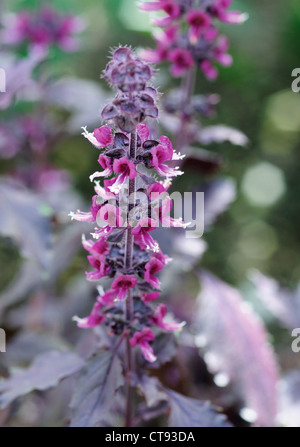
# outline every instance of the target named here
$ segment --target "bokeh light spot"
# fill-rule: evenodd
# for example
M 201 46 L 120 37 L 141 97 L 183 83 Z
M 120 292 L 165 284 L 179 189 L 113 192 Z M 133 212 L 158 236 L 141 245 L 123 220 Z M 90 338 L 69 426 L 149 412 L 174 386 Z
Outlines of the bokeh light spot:
M 247 170 L 242 181 L 242 190 L 244 194 L 251 203 L 255 205 L 264 207 L 273 205 L 284 193 L 286 189 L 285 179 L 282 170 L 268 162 L 262 162 Z

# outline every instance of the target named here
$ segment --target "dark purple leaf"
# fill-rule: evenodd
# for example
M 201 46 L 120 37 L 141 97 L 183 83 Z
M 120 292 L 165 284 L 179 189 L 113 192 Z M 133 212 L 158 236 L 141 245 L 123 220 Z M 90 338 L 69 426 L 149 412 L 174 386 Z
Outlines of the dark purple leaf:
M 198 335 L 197 338 L 205 350 L 205 360 L 212 374 L 220 374 L 235 385 L 240 396 L 244 401 L 245 408 L 252 411 L 253 421 L 260 426 L 273 426 L 276 414 L 277 406 L 276 388 L 278 379 L 276 362 L 273 350 L 268 342 L 268 335 L 258 316 L 254 314 L 249 305 L 244 302 L 239 291 L 221 281 L 210 273 L 204 272 L 199 277 L 202 289 L 198 299 L 199 306 L 194 318 L 194 328 Z
M 277 281 L 264 275 L 258 271 L 253 271 L 251 274 L 251 279 L 254 283 L 259 297 L 268 310 L 276 317 L 277 317 L 282 324 L 289 329 L 300 327 L 300 290 L 298 289 L 294 293 L 281 287 Z
M 75 223 L 70 223 L 65 230 L 62 231 L 58 236 L 54 244 L 53 249 L 51 253 L 50 260 L 49 277 L 49 281 L 55 281 L 57 277 L 61 272 L 67 268 L 72 261 L 76 253 L 79 249 L 81 245 L 81 239 L 83 233 L 91 231 L 91 227 L 89 224 Z
M 27 369 L 18 370 L 12 373 L 11 377 L 0 382 L 0 408 L 5 408 L 18 397 L 23 396 L 35 390 L 43 391 L 55 386 L 63 379 L 77 372 L 82 368 L 84 364 L 83 360 L 74 353 L 68 352 L 48 351 L 36 357 L 31 366 Z
M 19 271 L 16 276 L 8 287 L 0 296 L 0 316 L 5 308 L 14 304 L 18 303 L 23 298 L 37 288 L 42 282 L 42 272 L 40 267 L 31 261 L 28 261 L 23 263 Z
M 103 420 L 110 411 L 114 402 L 114 398 L 116 391 L 124 382 L 120 361 L 114 352 L 104 352 L 91 359 L 81 374 L 77 382 L 74 394 L 71 401 L 72 417 L 70 427 L 92 427 L 99 426 Z
M 43 215 L 42 211 L 44 203 L 35 194 L 23 188 L 19 187 L 14 183 L 2 180 L 0 182 L 0 234 L 13 238 L 19 245 L 23 254 L 27 257 L 37 260 L 43 268 L 47 267 L 49 258 L 50 238 L 50 225 L 49 218 Z
M 157 378 L 143 375 L 140 379 L 137 387 L 139 391 L 144 397 L 146 401 L 147 406 L 151 408 L 156 406 L 160 403 L 169 399 L 164 391 L 161 384 Z
M 199 170 L 207 174 L 212 174 L 218 170 L 223 163 L 223 157 L 219 154 L 213 153 L 209 151 L 200 148 L 190 147 L 187 151 L 187 155 L 183 162 L 183 170 L 190 169 L 190 170 L 199 171 Z
M 199 143 L 207 145 L 213 143 L 222 143 L 226 141 L 230 142 L 232 144 L 240 146 L 246 146 L 249 142 L 248 138 L 244 134 L 238 130 L 224 125 L 216 125 L 214 126 L 209 126 L 202 129 L 198 131 L 197 140 Z
M 68 267 L 72 261 L 75 254 L 80 248 L 82 233 L 90 231 L 90 224 L 75 223 L 67 227 L 57 238 L 49 255 L 49 265 L 46 272 L 43 272 L 41 268 L 34 262 L 30 260 L 23 263 L 19 271 L 6 290 L 0 296 L 0 316 L 5 308 L 20 302 L 29 294 L 41 287 L 45 288 L 47 284 L 55 282 L 59 274 Z
M 29 364 L 37 355 L 45 353 L 47 351 L 59 350 L 60 351 L 68 351 L 68 344 L 61 338 L 50 333 L 42 332 L 27 332 L 23 331 L 19 332 L 8 344 L 4 361 L 9 365 L 18 366 L 23 366 Z
M 166 393 L 168 394 L 170 406 L 170 413 L 168 425 L 170 427 L 212 427 L 216 428 L 225 427 L 231 427 L 231 424 L 227 420 L 225 416 L 219 413 L 216 408 L 212 407 L 210 403 L 183 396 L 177 392 L 165 389 Z
M 152 377 L 145 375 L 141 376 L 137 385 L 137 389 L 140 394 L 144 397 L 145 401 L 138 406 L 137 411 L 138 418 L 148 421 L 164 414 L 167 414 L 168 410 L 168 396 L 164 391 L 162 385 L 156 377 Z

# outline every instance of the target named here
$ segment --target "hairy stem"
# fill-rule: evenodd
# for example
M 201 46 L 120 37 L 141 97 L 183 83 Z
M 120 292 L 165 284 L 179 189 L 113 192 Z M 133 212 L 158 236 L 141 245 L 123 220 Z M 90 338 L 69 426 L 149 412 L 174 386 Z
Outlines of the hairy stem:
M 125 427 L 132 427 L 133 399 L 131 382 L 132 374 L 134 369 L 132 349 L 129 340 L 130 335 L 128 335 L 126 342 L 126 406 Z M 132 266 L 133 248 L 133 236 L 131 227 L 128 227 L 126 234 L 125 251 L 125 266 L 126 270 L 130 270 Z M 136 187 L 135 179 L 129 180 L 128 197 L 128 217 L 131 210 L 134 206 L 134 199 Z M 130 324 L 133 318 L 133 300 L 132 291 L 130 290 L 127 296 L 126 303 L 126 319 Z M 131 133 L 130 144 L 130 159 L 135 160 L 136 156 L 137 135 L 135 130 Z

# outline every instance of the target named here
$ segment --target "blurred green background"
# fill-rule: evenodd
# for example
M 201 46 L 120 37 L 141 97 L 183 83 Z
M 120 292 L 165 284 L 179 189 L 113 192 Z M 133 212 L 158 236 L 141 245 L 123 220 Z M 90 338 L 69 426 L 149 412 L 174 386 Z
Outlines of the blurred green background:
M 223 32 L 229 36 L 234 63 L 231 68 L 220 68 L 220 78 L 214 83 L 209 82 L 199 75 L 197 81 L 197 92 L 219 93 L 222 97 L 213 122 L 223 123 L 241 130 L 250 138 L 250 145 L 244 149 L 227 144 L 210 146 L 209 150 L 222 153 L 226 161 L 220 172 L 213 175 L 228 176 L 236 180 L 238 189 L 237 199 L 204 237 L 210 246 L 201 263 L 229 283 L 238 284 L 244 279 L 250 269 L 256 268 L 278 279 L 285 285 L 293 287 L 298 283 L 300 275 L 300 201 L 300 184 L 299 180 L 300 161 L 300 95 L 291 91 L 292 70 L 300 65 L 300 0 L 240 0 L 234 2 L 233 9 L 249 12 L 249 20 L 242 26 L 222 25 Z M 107 89 L 105 82 L 99 80 L 99 75 L 107 63 L 108 49 L 122 43 L 134 46 L 153 46 L 150 22 L 147 14 L 139 12 L 136 0 L 56 0 L 49 3 L 61 10 L 81 15 L 86 21 L 87 27 L 83 35 L 83 45 L 79 53 L 66 56 L 54 51 L 50 56 L 52 75 L 76 76 L 98 81 Z M 95 170 L 96 156 L 81 136 L 78 128 L 78 135 L 53 150 L 53 160 L 55 164 L 72 172 L 76 187 L 88 200 L 91 195 L 93 186 L 86 179 Z M 23 1 L 11 0 L 3 3 L 12 12 L 24 7 L 35 8 L 43 2 L 30 0 Z M 167 67 L 162 67 L 159 80 L 162 92 L 177 84 L 167 78 Z M 200 178 L 190 177 L 192 183 Z M 182 187 L 189 188 L 189 182 Z

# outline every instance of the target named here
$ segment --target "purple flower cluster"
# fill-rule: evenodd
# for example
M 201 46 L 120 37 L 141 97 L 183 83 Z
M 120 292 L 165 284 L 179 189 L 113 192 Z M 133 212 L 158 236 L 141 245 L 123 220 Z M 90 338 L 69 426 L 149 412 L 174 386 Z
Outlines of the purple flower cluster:
M 78 47 L 78 43 L 76 35 L 82 31 L 84 26 L 82 21 L 77 17 L 70 15 L 64 15 L 54 9 L 47 7 L 42 7 L 40 10 L 34 13 L 31 11 L 23 10 L 17 14 L 6 18 L 2 35 L 2 40 L 4 44 L 11 45 L 28 44 L 31 46 L 39 46 L 47 48 L 52 45 L 56 45 L 65 51 L 70 52 L 75 51 Z
M 181 158 L 173 149 L 171 141 L 165 136 L 161 136 L 158 140 L 150 138 L 149 129 L 144 122 L 146 118 L 155 118 L 159 113 L 155 102 L 156 90 L 149 86 L 152 75 L 152 70 L 147 63 L 142 62 L 130 48 L 119 48 L 114 53 L 104 73 L 104 77 L 118 90 L 112 103 L 104 108 L 102 116 L 108 123 L 90 133 L 85 127 L 83 135 L 97 148 L 102 150 L 97 163 L 103 168 L 90 176 L 91 182 L 96 178 L 105 178 L 102 186 L 96 180 L 95 193 L 89 213 L 79 211 L 70 214 L 73 219 L 85 222 L 94 222 L 98 225 L 93 234 L 94 239 L 83 239 L 83 245 L 89 254 L 88 260 L 93 270 L 86 273 L 88 280 L 98 280 L 106 276 L 112 279 L 110 288 L 99 295 L 90 315 L 85 318 L 77 318 L 78 326 L 84 328 L 91 328 L 103 323 L 109 327 L 111 336 L 127 333 L 132 347 L 139 345 L 144 356 L 150 363 L 156 360 L 150 343 L 154 340 L 153 326 L 169 331 L 180 330 L 183 325 L 165 320 L 166 308 L 162 303 L 155 310 L 150 303 L 160 297 L 160 283 L 157 275 L 170 260 L 161 250 L 151 234 L 159 225 L 185 227 L 183 222 L 169 216 L 173 204 L 166 192 L 170 184 L 170 178 L 182 174 L 176 167 L 169 166 L 169 162 Z M 129 299 L 132 303 L 132 311 L 130 317 L 126 311 Z M 145 200 L 138 199 L 142 193 Z
M 229 44 L 228 39 L 220 34 L 213 21 L 217 19 L 223 22 L 234 24 L 239 24 L 244 22 L 248 16 L 237 11 L 228 10 L 233 0 L 156 0 L 151 2 L 147 1 L 141 4 L 141 9 L 145 11 L 160 11 L 164 12 L 164 17 L 155 19 L 154 23 L 164 29 L 155 34 L 156 46 L 154 50 L 149 49 L 143 51 L 143 58 L 149 62 L 158 63 L 164 61 L 171 63 L 170 71 L 174 77 L 184 76 L 187 71 L 195 65 L 199 66 L 207 78 L 212 80 L 216 78 L 219 72 L 214 64 L 218 63 L 224 66 L 230 66 L 233 58 L 228 54 Z

